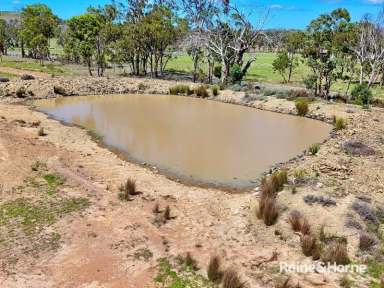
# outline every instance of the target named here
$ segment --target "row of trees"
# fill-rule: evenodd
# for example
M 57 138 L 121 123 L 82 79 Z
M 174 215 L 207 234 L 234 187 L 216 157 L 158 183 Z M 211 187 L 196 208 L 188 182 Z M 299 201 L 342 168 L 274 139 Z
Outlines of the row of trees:
M 317 95 L 328 96 L 333 82 L 339 79 L 349 82 L 348 83 L 345 93 L 348 94 L 351 82 L 357 78 L 360 84 L 366 84 L 369 89 L 378 79 L 381 74 L 382 80 L 382 84 L 384 84 L 384 23 L 382 14 L 380 14 L 376 20 L 369 16 L 365 16 L 360 22 L 355 23 L 351 22 L 351 18 L 349 12 L 345 9 L 337 9 L 329 14 L 324 14 L 313 20 L 305 31 L 297 31 L 286 34 L 284 40 L 277 57 L 273 64 L 273 69 L 282 76 L 284 82 L 291 82 L 292 71 L 299 65 L 299 58 L 310 68 L 312 73 L 303 80 L 308 88 L 313 89 Z
M 65 60 L 88 65 L 89 75 L 93 75 L 95 66 L 98 76 L 103 76 L 109 63 L 129 66 L 131 73 L 138 75 L 162 76 L 168 60 L 178 51 L 186 51 L 193 60 L 193 78 L 211 82 L 214 76 L 219 77 L 224 84 L 231 80 L 240 81 L 244 76 L 256 58 L 257 53 L 247 53 L 263 47 L 280 51 L 273 65 L 274 70 L 280 74 L 285 82 L 291 81 L 292 75 L 300 61 L 304 61 L 312 72 L 304 81 L 308 88 L 313 89 L 317 95 L 328 96 L 332 83 L 338 79 L 348 80 L 359 79 L 360 83 L 367 82 L 368 88 L 375 83 L 380 75 L 384 84 L 384 23 L 381 14 L 376 20 L 366 16 L 361 22 L 353 23 L 347 9 L 337 9 L 330 13 L 321 15 L 310 23 L 307 29 L 303 31 L 262 30 L 263 25 L 268 16 L 267 10 L 257 24 L 253 22 L 227 0 L 126 0 L 122 3 L 114 3 L 96 8 L 90 8 L 83 14 L 62 22 L 46 5 L 31 5 L 23 8 L 19 22 L 10 22 L 0 21 L 0 53 L 5 54 L 8 46 L 19 46 L 23 54 L 41 60 L 49 58 L 49 41 L 54 37 L 59 38 L 59 42 L 64 48 Z M 207 76 L 201 71 L 207 71 Z

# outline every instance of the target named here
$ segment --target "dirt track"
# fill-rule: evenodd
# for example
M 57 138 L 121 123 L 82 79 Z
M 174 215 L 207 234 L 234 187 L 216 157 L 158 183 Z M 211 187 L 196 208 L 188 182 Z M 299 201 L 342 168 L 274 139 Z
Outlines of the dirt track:
M 27 74 L 31 75 L 37 78 L 49 78 L 51 77 L 50 74 L 42 72 L 27 70 L 20 69 L 8 67 L 1 67 L 0 65 L 0 73 L 7 73 L 20 76 Z M 0 64 L 1 66 L 1 61 Z
M 13 192 L 18 185 L 25 185 L 25 179 L 31 176 L 31 168 L 37 160 L 46 164 L 48 171 L 52 171 L 65 178 L 65 184 L 59 187 L 57 193 L 64 197 L 87 197 L 91 205 L 82 212 L 67 215 L 45 229 L 52 230 L 60 234 L 60 245 L 50 250 L 36 250 L 37 258 L 18 252 L 14 245 L 1 247 L 0 287 L 154 287 L 153 278 L 157 275 L 159 258 L 190 253 L 197 260 L 203 275 L 211 254 L 221 254 L 226 266 L 235 266 L 252 287 L 273 287 L 279 261 L 291 261 L 312 262 L 301 253 L 298 237 L 292 232 L 287 223 L 287 209 L 300 209 L 309 219 L 315 229 L 324 224 L 328 230 L 343 235 L 350 235 L 349 247 L 352 257 L 357 249 L 356 232 L 344 226 L 345 219 L 355 196 L 368 196 L 374 202 L 380 199 L 383 192 L 384 174 L 383 147 L 384 113 L 378 109 L 368 112 L 352 107 L 353 113 L 346 113 L 347 108 L 342 105 L 319 103 L 311 111 L 327 117 L 337 114 L 350 118 L 348 129 L 339 132 L 323 146 L 317 156 L 308 156 L 286 165 L 292 175 L 295 169 L 304 169 L 308 174 L 321 173 L 313 184 L 299 188 L 293 196 L 288 187 L 279 195 L 278 200 L 286 209 L 275 226 L 267 227 L 253 215 L 259 194 L 254 191 L 238 194 L 231 194 L 218 190 L 185 186 L 147 169 L 121 160 L 111 152 L 98 146 L 82 129 L 64 126 L 40 113 L 32 111 L 26 106 L 0 104 L 0 179 L 2 195 L 1 203 L 20 197 L 36 197 Z M 351 138 L 360 139 L 378 152 L 373 157 L 351 157 L 340 151 L 340 144 Z M 338 287 L 338 275 L 313 274 L 292 277 L 304 287 Z M 140 195 L 134 197 L 134 201 L 122 202 L 117 199 L 118 187 L 129 177 L 136 179 Z M 333 197 L 339 204 L 335 207 L 309 206 L 303 202 L 303 195 L 313 194 Z M 272 98 L 267 103 L 261 102 L 254 103 L 255 107 L 289 112 L 293 109 L 291 102 Z M 169 204 L 174 219 L 159 227 L 155 222 L 153 207 L 158 202 L 162 211 Z M 238 101 L 238 96 L 224 93 L 220 99 L 224 101 Z M 141 251 L 151 251 L 152 257 L 138 257 Z M 44 127 L 45 137 L 36 136 L 40 127 Z M 278 257 L 268 263 L 275 251 Z M 372 125 L 373 119 L 382 125 Z M 40 177 L 37 172 L 33 172 L 34 177 Z

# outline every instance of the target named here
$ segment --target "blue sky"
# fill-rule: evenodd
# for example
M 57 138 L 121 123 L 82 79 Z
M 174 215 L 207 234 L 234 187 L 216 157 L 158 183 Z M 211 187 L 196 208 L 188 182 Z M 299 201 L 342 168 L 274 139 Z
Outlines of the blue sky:
M 310 1 L 302 0 L 274 0 L 270 1 L 264 0 L 232 0 L 245 12 L 251 14 L 252 19 L 256 20 L 262 11 L 269 8 L 270 14 L 264 27 L 269 28 L 304 28 L 309 22 L 320 14 L 329 12 L 336 8 L 343 7 L 349 10 L 354 20 L 358 20 L 366 13 L 371 13 L 376 14 L 380 9 L 384 7 L 384 0 L 314 0 Z M 0 0 L 0 10 L 17 10 L 28 4 L 37 3 L 44 3 L 50 6 L 54 11 L 58 15 L 62 18 L 66 19 L 74 15 L 81 14 L 85 9 L 91 5 L 103 5 L 111 0 Z

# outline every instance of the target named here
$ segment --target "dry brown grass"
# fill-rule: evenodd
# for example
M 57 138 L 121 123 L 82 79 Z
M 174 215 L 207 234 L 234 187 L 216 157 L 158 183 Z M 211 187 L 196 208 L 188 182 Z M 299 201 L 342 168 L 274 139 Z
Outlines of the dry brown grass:
M 368 251 L 373 249 L 372 248 L 378 243 L 378 240 L 376 236 L 375 235 L 363 232 L 363 233 L 360 234 L 359 239 L 359 246 L 360 250 L 364 251 Z
M 159 203 L 155 203 L 154 208 L 153 206 L 152 212 L 155 214 L 159 214 L 160 212 L 160 207 Z
M 171 215 L 170 206 L 166 206 L 163 216 L 165 221 L 167 221 L 171 219 Z
M 130 196 L 133 196 L 138 194 L 136 187 L 136 182 L 134 179 L 130 178 L 129 177 L 125 183 L 120 186 L 119 191 L 120 189 L 119 197 L 121 200 L 128 201 L 130 200 Z
M 274 197 L 266 196 L 262 196 L 259 201 L 259 208 L 257 212 L 257 216 L 259 219 L 263 219 L 264 223 L 268 226 L 275 224 L 278 218 L 279 214 L 279 210 L 277 205 L 276 200 Z
M 347 244 L 343 241 L 337 240 L 332 243 L 328 246 L 326 248 L 324 252 L 321 257 L 323 262 L 328 263 L 340 265 L 345 265 L 350 263 L 350 260 L 348 254 L 347 248 Z
M 223 272 L 221 270 L 221 261 L 219 256 L 214 256 L 210 258 L 209 264 L 207 270 L 207 275 L 209 280 L 215 283 L 218 283 L 222 280 L 223 276 Z
M 315 252 L 316 246 L 316 239 L 314 236 L 310 235 L 302 235 L 300 239 L 302 251 L 304 255 L 308 257 L 313 255 L 314 250 Z
M 299 211 L 295 210 L 293 210 L 290 214 L 288 220 L 294 232 L 299 232 L 304 235 L 310 235 L 311 233 L 311 229 L 310 225 L 308 221 Z
M 239 275 L 235 270 L 231 268 L 232 269 L 228 269 L 224 272 L 223 279 L 222 287 L 225 288 L 244 288 L 248 286 L 246 283 L 247 282 L 242 281 Z
M 45 136 L 46 136 L 46 134 L 43 127 L 42 127 L 40 128 L 39 128 L 38 132 L 38 136 L 42 137 Z

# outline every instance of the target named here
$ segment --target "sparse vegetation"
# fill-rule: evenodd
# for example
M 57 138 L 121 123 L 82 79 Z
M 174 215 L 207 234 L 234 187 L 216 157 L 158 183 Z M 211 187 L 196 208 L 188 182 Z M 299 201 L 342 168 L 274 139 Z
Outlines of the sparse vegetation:
M 335 241 L 326 247 L 321 257 L 324 263 L 328 263 L 340 265 L 346 265 L 350 263 L 350 259 L 348 255 L 347 247 L 347 243 L 344 241 L 339 240 L 335 240 Z
M 312 255 L 316 248 L 316 239 L 314 236 L 310 235 L 303 235 L 300 237 L 300 241 L 303 254 L 308 257 L 312 256 Z
M 171 212 L 170 207 L 171 206 L 167 205 L 164 211 L 163 218 L 164 218 L 164 222 L 165 222 L 169 220 L 171 220 Z
M 309 148 L 309 150 L 310 154 L 314 156 L 315 155 L 319 152 L 320 148 L 320 144 L 316 143 L 317 144 L 312 144 Z
M 196 96 L 199 97 L 204 98 L 208 98 L 209 96 L 209 94 L 205 86 L 203 85 L 201 85 L 194 90 L 196 91 L 194 91 Z
M 218 96 L 219 94 L 220 87 L 216 85 L 215 84 L 212 88 L 212 93 L 214 96 Z
M 295 103 L 296 110 L 298 115 L 301 116 L 306 116 L 309 110 L 309 106 L 308 101 L 304 100 L 297 100 Z
M 191 95 L 193 92 L 190 88 L 189 86 L 181 84 L 177 85 L 176 85 L 169 88 L 170 94 L 175 95 Z
M 270 196 L 262 196 L 259 201 L 259 205 L 257 213 L 257 217 L 264 220 L 265 225 L 270 226 L 276 223 L 277 220 L 279 215 L 279 211 L 276 200 L 274 197 Z
M 293 210 L 290 214 L 288 220 L 294 232 L 299 232 L 304 235 L 310 235 L 311 233 L 310 225 L 308 221 L 299 211 L 295 210 Z
M 334 116 L 333 121 L 334 125 L 336 130 L 340 130 L 345 129 L 347 124 L 346 125 L 346 120 L 344 118 L 340 117 L 338 117 Z
M 64 88 L 61 86 L 57 86 L 55 85 L 53 89 L 54 89 L 54 93 L 59 95 L 66 96 L 67 94 L 65 88 Z
M 247 287 L 246 282 L 242 281 L 239 275 L 236 270 L 235 270 L 231 268 L 224 271 L 223 278 L 222 287 L 225 288 L 243 288 Z
M 16 96 L 19 98 L 23 98 L 27 97 L 27 92 L 25 87 L 23 86 L 21 87 L 19 87 L 16 91 Z
M 221 270 L 221 261 L 219 256 L 214 256 L 210 258 L 209 264 L 207 270 L 207 275 L 209 280 L 215 283 L 219 283 L 222 279 L 223 275 L 223 273 Z
M 38 136 L 43 137 L 47 135 L 45 132 L 43 127 L 40 127 L 38 130 L 38 134 L 37 132 Z
M 360 250 L 364 251 L 368 251 L 372 250 L 374 246 L 378 244 L 379 241 L 378 241 L 377 237 L 373 234 L 362 232 L 359 237 L 359 246 Z
M 120 200 L 125 201 L 130 201 L 131 198 L 129 197 L 137 195 L 138 193 L 136 189 L 136 182 L 134 179 L 130 178 L 125 182 L 125 183 L 120 186 L 119 191 L 120 191 L 118 195 Z

